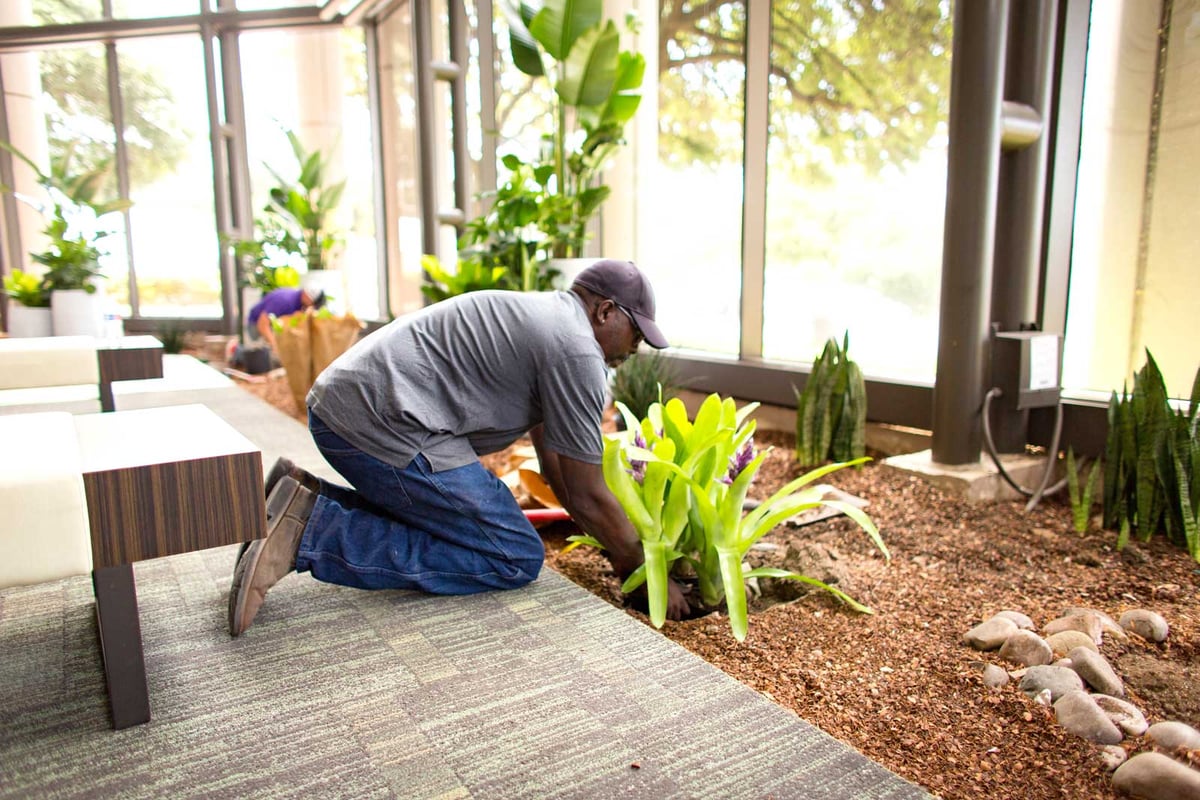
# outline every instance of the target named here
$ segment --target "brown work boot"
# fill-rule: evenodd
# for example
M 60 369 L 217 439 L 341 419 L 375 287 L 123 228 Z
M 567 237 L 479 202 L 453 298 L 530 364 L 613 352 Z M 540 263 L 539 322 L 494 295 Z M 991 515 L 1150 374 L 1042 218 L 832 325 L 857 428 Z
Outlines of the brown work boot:
M 268 473 L 264 482 L 264 494 L 269 497 L 271 493 L 282 477 L 287 476 L 291 477 L 311 492 L 317 495 L 320 491 L 320 479 L 298 466 L 288 458 L 280 457 L 276 461 Z
M 317 495 L 286 474 L 280 478 L 267 501 L 267 533 L 265 538 L 251 542 L 235 568 L 231 589 L 230 632 L 234 638 L 248 628 L 265 600 L 266 592 L 295 568 L 296 556 L 303 533 L 314 506 Z

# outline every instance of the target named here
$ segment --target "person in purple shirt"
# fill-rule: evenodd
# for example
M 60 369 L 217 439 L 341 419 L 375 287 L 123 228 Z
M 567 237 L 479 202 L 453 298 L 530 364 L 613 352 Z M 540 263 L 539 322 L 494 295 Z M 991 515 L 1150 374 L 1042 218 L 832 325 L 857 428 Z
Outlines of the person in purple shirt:
M 310 290 L 299 288 L 279 288 L 269 292 L 250 309 L 248 316 L 249 330 L 251 338 L 265 340 L 274 351 L 276 342 L 270 320 L 271 316 L 283 317 L 311 307 L 319 308 L 323 306 L 326 298 L 323 291 L 313 295 Z

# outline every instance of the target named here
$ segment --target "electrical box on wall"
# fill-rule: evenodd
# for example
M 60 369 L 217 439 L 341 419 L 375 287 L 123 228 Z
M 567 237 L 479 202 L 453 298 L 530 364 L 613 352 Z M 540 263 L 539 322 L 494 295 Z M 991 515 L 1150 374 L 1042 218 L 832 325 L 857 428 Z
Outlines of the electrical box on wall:
M 1000 402 L 1018 410 L 1056 406 L 1060 400 L 1062 337 L 1058 334 L 1035 331 L 1008 331 L 994 333 L 992 360 L 993 384 L 1002 391 Z

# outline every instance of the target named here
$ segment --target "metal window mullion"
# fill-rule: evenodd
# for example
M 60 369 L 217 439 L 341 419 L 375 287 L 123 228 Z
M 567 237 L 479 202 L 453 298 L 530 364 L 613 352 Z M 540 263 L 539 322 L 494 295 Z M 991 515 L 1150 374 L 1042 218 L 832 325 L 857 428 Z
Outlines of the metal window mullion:
M 480 190 L 491 190 L 497 187 L 497 154 L 498 136 L 496 118 L 496 82 L 497 78 L 495 41 L 493 29 L 492 0 L 478 0 L 476 6 L 477 12 L 478 48 L 482 141 L 482 149 L 480 169 Z
M 13 268 L 17 268 L 24 263 L 19 226 L 17 200 L 12 192 L 2 192 L 0 196 L 0 206 L 3 210 L 4 220 L 3 232 L 5 241 L 4 247 L 0 248 L 0 275 L 8 275 Z M 0 68 L 0 140 L 11 141 L 11 137 L 8 124 L 7 95 L 3 77 L 3 70 Z M 0 185 L 15 186 L 12 156 L 7 150 L 0 150 Z M 6 315 L 5 319 L 6 327 L 8 320 Z M 5 304 L 7 315 L 7 298 Z
M 427 3 L 417 2 L 413 4 L 413 23 L 415 44 L 414 65 L 417 110 L 419 190 L 421 214 L 422 252 L 441 256 L 438 246 L 438 215 L 435 154 L 436 140 L 434 128 L 431 21 L 431 12 Z
M 228 143 L 224 127 L 219 119 L 217 95 L 219 88 L 217 84 L 215 43 L 216 35 L 211 24 L 206 22 L 201 27 L 210 134 L 210 148 L 213 171 L 214 209 L 218 235 L 232 232 L 231 187 L 229 172 Z M 240 326 L 240 319 L 235 320 L 236 315 L 231 314 L 231 290 L 225 276 L 233 274 L 233 256 L 228 248 L 221 247 L 219 251 L 219 266 L 222 291 L 222 302 L 226 333 L 233 333 L 235 324 Z
M 743 215 L 739 354 L 742 359 L 762 358 L 763 349 L 763 317 L 766 217 L 767 169 L 766 153 L 768 140 L 769 92 L 768 82 L 771 36 L 771 0 L 747 0 L 746 78 L 745 83 L 743 178 Z
M 467 139 L 466 88 L 466 76 L 469 57 L 467 43 L 468 23 L 463 0 L 448 0 L 450 57 L 457 67 L 455 74 L 449 81 L 451 93 L 451 128 L 454 180 L 454 201 L 459 221 L 456 225 L 456 235 L 461 236 L 465 222 L 465 213 L 469 203 L 470 181 Z
M 389 319 L 389 275 L 387 254 L 392 252 L 390 240 L 394 235 L 389 221 L 394 217 L 386 204 L 386 181 L 391 179 L 388 161 L 385 157 L 383 122 L 383 88 L 379 73 L 380 67 L 379 22 L 373 19 L 362 26 L 366 55 L 368 103 L 369 107 L 372 161 L 377 167 L 372 173 L 372 190 L 377 251 L 376 272 L 378 299 L 377 313 L 380 319 Z
M 120 79 L 120 73 L 116 43 L 111 41 L 105 44 L 109 101 L 111 120 L 115 135 L 114 147 L 119 198 L 127 200 L 131 198 L 130 172 L 127 143 L 124 132 L 125 128 L 123 98 Z M 124 220 L 124 236 L 126 248 L 126 266 L 131 317 L 140 317 L 140 303 L 137 282 L 136 262 L 133 241 L 131 212 L 127 209 L 122 212 Z

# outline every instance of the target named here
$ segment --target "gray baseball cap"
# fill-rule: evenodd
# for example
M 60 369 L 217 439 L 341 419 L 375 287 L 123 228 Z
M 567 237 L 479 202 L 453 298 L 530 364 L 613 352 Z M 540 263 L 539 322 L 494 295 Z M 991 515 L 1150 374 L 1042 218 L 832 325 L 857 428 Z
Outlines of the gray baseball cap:
M 630 261 L 604 259 L 594 263 L 578 274 L 573 283 L 611 300 L 629 313 L 634 319 L 645 341 L 653 347 L 660 349 L 667 347 L 669 343 L 656 324 L 655 319 L 656 304 L 653 289 L 647 277 Z

